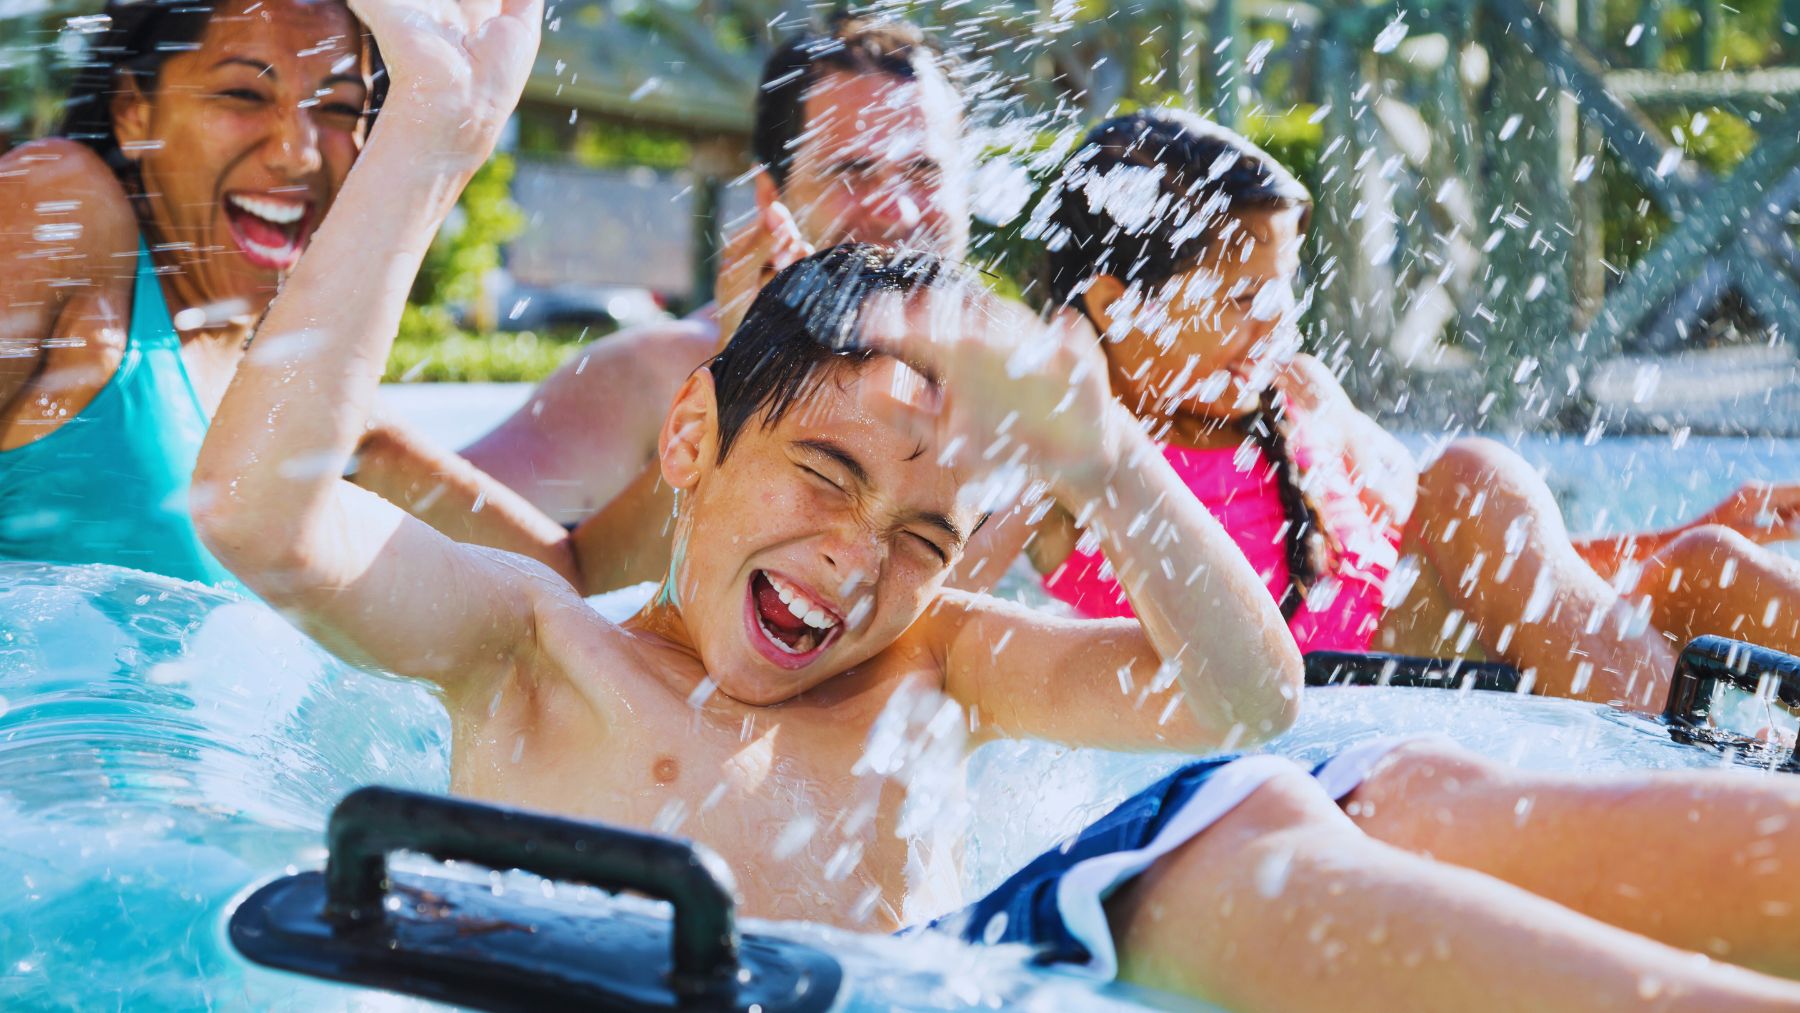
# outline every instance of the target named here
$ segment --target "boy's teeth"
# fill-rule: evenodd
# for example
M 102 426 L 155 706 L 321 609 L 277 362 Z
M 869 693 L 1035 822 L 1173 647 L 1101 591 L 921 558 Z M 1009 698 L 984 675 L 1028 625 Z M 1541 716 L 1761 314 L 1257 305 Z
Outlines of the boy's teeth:
M 764 574 L 777 593 L 780 599 L 794 617 L 811 627 L 822 630 L 831 628 L 837 623 L 822 609 L 817 607 L 796 589 L 786 584 L 771 574 Z

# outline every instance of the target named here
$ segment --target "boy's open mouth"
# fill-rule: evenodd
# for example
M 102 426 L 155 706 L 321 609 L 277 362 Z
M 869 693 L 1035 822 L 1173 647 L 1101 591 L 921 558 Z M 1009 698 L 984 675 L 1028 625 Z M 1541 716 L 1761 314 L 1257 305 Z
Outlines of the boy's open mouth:
M 297 262 L 314 223 L 313 203 L 307 200 L 231 191 L 225 195 L 224 210 L 234 238 L 248 260 L 259 267 L 271 270 L 284 271 L 292 269 Z
M 798 585 L 777 575 L 758 569 L 750 578 L 746 605 L 747 617 L 755 628 L 753 637 L 764 656 L 781 667 L 795 669 L 804 666 L 838 638 L 843 626 L 842 619 L 836 612 L 814 598 Z

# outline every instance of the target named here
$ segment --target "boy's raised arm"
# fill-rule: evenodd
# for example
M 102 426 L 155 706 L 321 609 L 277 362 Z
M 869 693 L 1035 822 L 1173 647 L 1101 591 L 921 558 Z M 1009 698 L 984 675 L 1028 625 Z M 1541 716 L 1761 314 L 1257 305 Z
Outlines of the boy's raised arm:
M 985 458 L 1008 459 L 1011 447 L 995 450 L 996 437 L 1023 445 L 1023 461 L 1100 541 L 1139 617 L 1138 622 L 1065 620 L 972 597 L 945 650 L 946 682 L 952 695 L 975 708 L 987 732 L 1114 748 L 1164 748 L 1195 751 L 1264 740 L 1285 729 L 1297 714 L 1303 678 L 1299 652 L 1275 604 L 1242 553 L 1180 480 L 1125 408 L 1111 396 L 1098 345 L 1083 323 L 1069 315 L 1046 328 L 1017 309 L 982 299 L 958 326 L 934 311 L 934 326 L 894 328 L 905 336 L 887 342 L 888 350 L 919 363 L 941 381 L 944 393 L 935 425 L 941 445 L 971 447 L 959 460 L 973 469 Z M 1184 706 L 1168 706 L 1175 693 Z
M 352 6 L 376 37 L 394 82 L 374 133 L 325 222 L 264 320 L 217 413 L 195 470 L 193 513 L 207 545 L 250 586 L 338 652 L 391 670 L 455 685 L 510 666 L 532 629 L 533 601 L 561 583 L 551 572 L 504 553 L 459 545 L 340 477 L 373 409 L 377 387 L 411 280 L 436 229 L 473 170 L 485 159 L 522 88 L 536 48 L 541 0 L 435 5 L 426 0 L 365 0 Z

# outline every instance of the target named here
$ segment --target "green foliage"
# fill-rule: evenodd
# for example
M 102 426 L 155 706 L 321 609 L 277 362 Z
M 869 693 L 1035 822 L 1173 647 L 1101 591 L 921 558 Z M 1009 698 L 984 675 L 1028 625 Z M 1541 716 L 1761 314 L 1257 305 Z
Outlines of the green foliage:
M 684 136 L 670 131 L 612 121 L 601 123 L 577 120 L 572 126 L 565 118 L 547 116 L 543 110 L 521 111 L 519 122 L 519 149 L 524 152 L 570 159 L 583 166 L 591 168 L 648 167 L 661 170 L 685 169 L 692 161 L 692 143 Z
M 582 342 L 544 338 L 532 332 L 478 334 L 460 330 L 444 308 L 407 306 L 384 376 L 384 382 L 539 382 L 584 347 Z
M 411 302 L 426 307 L 472 302 L 480 295 L 483 277 L 500 266 L 500 247 L 524 228 L 523 214 L 510 197 L 510 185 L 516 166 L 510 155 L 496 154 L 473 176 L 458 203 L 458 212 L 435 238 L 411 290 Z

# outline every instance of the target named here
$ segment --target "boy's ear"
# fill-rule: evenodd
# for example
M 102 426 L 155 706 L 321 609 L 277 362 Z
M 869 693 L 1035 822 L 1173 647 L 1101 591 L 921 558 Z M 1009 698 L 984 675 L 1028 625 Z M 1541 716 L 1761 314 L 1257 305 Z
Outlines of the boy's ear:
M 1086 290 L 1079 297 L 1088 316 L 1102 335 L 1110 333 L 1112 321 L 1110 310 L 1126 289 L 1125 284 L 1113 276 L 1102 274 L 1091 279 Z
M 127 75 L 118 75 L 118 86 L 110 102 L 110 114 L 121 154 L 128 160 L 138 161 L 150 134 L 151 104 L 140 88 L 135 78 Z
M 718 419 L 713 379 L 709 369 L 701 366 L 691 374 L 674 399 L 659 436 L 659 466 L 664 480 L 675 490 L 692 489 L 717 459 Z

